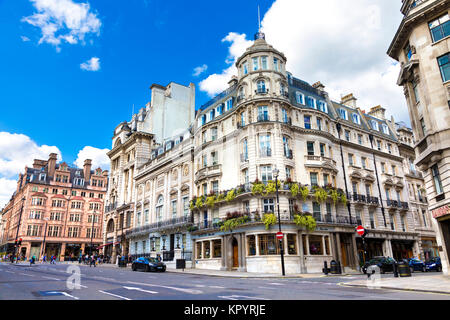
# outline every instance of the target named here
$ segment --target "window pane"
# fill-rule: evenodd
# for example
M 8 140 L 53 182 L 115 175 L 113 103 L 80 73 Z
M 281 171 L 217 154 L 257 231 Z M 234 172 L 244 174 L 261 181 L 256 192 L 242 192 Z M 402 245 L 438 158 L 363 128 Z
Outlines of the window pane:
M 322 236 L 309 235 L 309 240 L 310 254 L 313 255 L 323 255 L 323 249 Z

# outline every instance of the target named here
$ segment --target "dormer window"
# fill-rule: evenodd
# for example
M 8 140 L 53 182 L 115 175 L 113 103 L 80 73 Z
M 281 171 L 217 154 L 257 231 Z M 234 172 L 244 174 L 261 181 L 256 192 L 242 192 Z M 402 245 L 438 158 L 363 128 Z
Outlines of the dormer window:
M 206 114 L 203 114 L 201 120 L 202 125 L 204 125 L 206 122 Z
M 316 105 L 315 101 L 316 103 L 315 99 L 309 96 L 306 99 L 307 106 L 311 107 L 312 108 L 317 109 Z
M 300 92 L 297 91 L 296 94 L 296 101 L 299 105 L 300 104 L 304 105 L 305 103 L 305 99 L 304 95 Z
M 378 122 L 374 120 L 370 120 L 371 126 L 373 130 L 375 130 L 379 131 L 379 129 Z
M 75 178 L 74 181 L 74 185 L 80 186 L 84 186 L 84 179 L 80 178 Z
M 233 106 L 233 102 L 232 98 L 231 98 L 227 100 L 226 103 L 226 111 L 230 110 L 230 108 L 231 110 Z
M 317 106 L 319 110 L 325 113 L 328 113 L 327 103 L 326 103 L 323 101 L 317 100 Z
M 46 174 L 40 174 L 39 177 L 39 181 L 45 181 L 46 178 Z
M 358 114 L 354 113 L 352 115 L 352 119 L 354 123 L 359 125 L 361 124 L 360 120 L 360 116 Z
M 341 108 L 340 110 L 339 108 L 339 113 L 341 118 L 345 120 L 348 120 L 347 111 L 347 110 Z
M 210 121 L 214 120 L 215 116 L 215 110 L 214 109 L 210 111 Z
M 386 124 L 382 124 L 382 129 L 383 133 L 389 135 L 389 130 L 387 125 Z
M 160 155 L 164 152 L 164 148 L 159 148 L 158 151 L 158 155 Z

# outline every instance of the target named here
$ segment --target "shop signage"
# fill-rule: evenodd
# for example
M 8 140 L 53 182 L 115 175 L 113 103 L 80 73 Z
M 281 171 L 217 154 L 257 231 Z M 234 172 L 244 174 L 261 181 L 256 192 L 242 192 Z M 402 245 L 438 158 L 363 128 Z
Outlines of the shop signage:
M 432 210 L 432 214 L 433 218 L 437 219 L 437 218 L 450 214 L 450 208 L 447 204 L 446 206 L 444 206 L 434 210 Z

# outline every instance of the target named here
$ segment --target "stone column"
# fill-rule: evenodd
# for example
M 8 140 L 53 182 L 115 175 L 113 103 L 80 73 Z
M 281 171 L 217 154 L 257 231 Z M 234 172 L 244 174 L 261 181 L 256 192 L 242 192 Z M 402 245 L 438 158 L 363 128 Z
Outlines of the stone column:
M 283 241 L 282 239 L 283 243 L 283 251 L 285 252 L 283 252 L 285 256 L 289 255 L 288 252 L 287 238 L 287 234 L 284 234 Z
M 358 248 L 357 250 L 356 240 L 356 236 L 353 232 L 351 235 L 352 239 L 352 247 L 353 251 L 354 261 L 353 265 L 354 269 L 358 270 L 360 261 L 359 262 Z
M 244 252 L 244 248 L 243 233 L 240 233 L 238 237 L 238 244 L 239 264 L 238 271 L 245 272 L 246 270 L 245 264 L 244 259 L 245 261 Z
M 298 251 L 300 258 L 300 263 L 301 273 L 307 273 L 307 270 L 305 262 L 306 258 L 305 254 L 303 250 L 303 243 L 302 232 L 300 231 L 298 231 L 298 242 L 297 240 L 298 246 Z
M 308 234 L 307 236 L 306 234 L 306 246 L 307 250 L 306 255 L 308 255 L 309 257 L 310 253 L 309 238 Z
M 257 256 L 261 255 L 260 254 L 259 240 L 259 236 L 257 233 L 255 236 L 256 255 Z
M 226 260 L 227 256 L 226 245 L 226 239 L 224 235 L 221 240 L 221 242 L 222 248 L 221 246 L 222 253 L 221 266 L 220 270 L 223 271 L 227 270 L 226 269 Z
M 63 242 L 61 245 L 60 260 L 60 261 L 64 261 L 64 256 L 66 247 L 66 243 Z
M 340 234 L 338 233 L 335 234 L 336 238 L 337 254 L 338 261 L 342 262 L 341 244 L 340 239 Z
M 213 256 L 213 241 L 211 240 L 209 240 L 210 252 L 210 258 L 209 256 L 210 260 Z

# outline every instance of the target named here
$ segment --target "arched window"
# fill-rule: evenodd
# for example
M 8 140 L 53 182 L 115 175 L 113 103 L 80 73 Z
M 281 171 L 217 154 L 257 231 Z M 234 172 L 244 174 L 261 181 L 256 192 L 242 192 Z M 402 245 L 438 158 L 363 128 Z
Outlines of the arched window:
M 243 99 L 245 95 L 244 92 L 244 87 L 240 87 L 239 92 L 239 98 L 242 99 Z
M 114 221 L 115 220 L 111 219 L 108 221 L 107 228 L 107 232 L 113 232 L 114 230 Z
M 162 195 L 161 194 L 158 198 L 156 206 L 156 217 L 158 222 L 161 221 L 162 221 L 163 213 L 163 204 L 164 200 Z
M 265 81 L 263 80 L 259 80 L 257 83 L 257 92 L 260 93 L 266 93 L 266 88 Z

